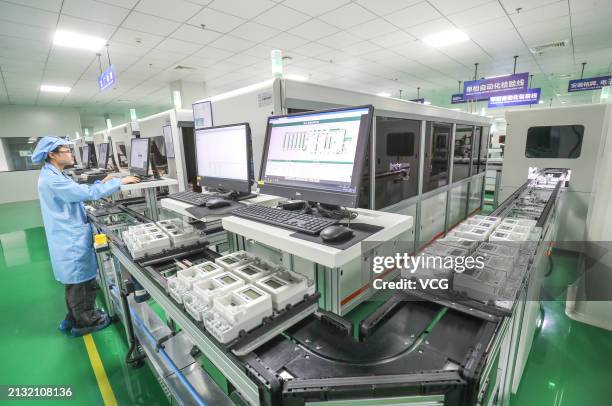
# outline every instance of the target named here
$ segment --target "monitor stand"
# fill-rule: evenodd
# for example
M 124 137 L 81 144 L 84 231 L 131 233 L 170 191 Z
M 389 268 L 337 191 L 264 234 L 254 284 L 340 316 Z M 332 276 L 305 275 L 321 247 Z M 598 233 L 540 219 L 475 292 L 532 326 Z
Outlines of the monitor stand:
M 236 201 L 240 201 L 250 199 L 257 197 L 257 195 L 251 193 L 235 191 L 236 190 L 225 191 L 221 190 L 217 190 L 216 193 L 217 193 L 222 197 L 226 199 Z
M 340 220 L 346 217 L 347 210 L 338 205 L 335 205 L 310 201 L 297 200 L 283 203 L 279 203 L 279 205 L 282 209 L 291 211 L 302 210 L 307 214 L 316 215 L 323 217 L 334 218 Z

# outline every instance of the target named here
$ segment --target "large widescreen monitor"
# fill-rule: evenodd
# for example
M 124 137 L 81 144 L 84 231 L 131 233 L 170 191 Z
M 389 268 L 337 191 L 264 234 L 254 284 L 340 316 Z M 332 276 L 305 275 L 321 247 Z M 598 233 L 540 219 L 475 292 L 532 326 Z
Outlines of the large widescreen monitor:
M 291 199 L 313 201 L 326 204 L 350 207 L 356 207 L 360 188 L 369 136 L 371 130 L 373 106 L 361 106 L 330 110 L 269 117 L 265 141 L 260 180 L 262 193 L 285 197 Z

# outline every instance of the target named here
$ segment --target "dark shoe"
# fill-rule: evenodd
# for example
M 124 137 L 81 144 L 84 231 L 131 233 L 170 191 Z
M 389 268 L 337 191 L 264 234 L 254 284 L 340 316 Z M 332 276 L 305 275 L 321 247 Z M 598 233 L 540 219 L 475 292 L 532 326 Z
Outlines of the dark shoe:
M 65 319 L 59 324 L 58 328 L 60 331 L 65 333 L 70 332 L 70 331 L 74 326 L 74 322 L 70 320 L 66 319 Z
M 81 327 L 73 327 L 71 330 L 71 337 L 78 337 L 101 330 L 105 328 L 111 324 L 111 319 L 105 314 L 97 323 L 91 326 Z

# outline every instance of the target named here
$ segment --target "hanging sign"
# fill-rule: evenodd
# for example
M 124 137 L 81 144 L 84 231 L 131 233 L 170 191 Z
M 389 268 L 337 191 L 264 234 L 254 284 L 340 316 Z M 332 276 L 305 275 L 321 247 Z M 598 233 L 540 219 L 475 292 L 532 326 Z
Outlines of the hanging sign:
M 584 91 L 591 90 L 596 90 L 611 85 L 611 75 L 607 75 L 609 76 L 604 76 L 571 80 L 569 81 L 568 86 L 568 92 Z
M 463 93 L 459 93 L 457 94 L 452 94 L 451 97 L 451 104 L 457 104 L 466 103 L 466 101 L 463 97 Z
M 458 104 L 467 103 L 468 100 L 464 99 L 464 97 L 463 93 L 459 93 L 455 94 L 452 94 L 451 97 L 451 104 Z M 490 100 L 487 98 L 479 98 L 474 101 L 485 101 Z
M 117 83 L 116 82 L 116 74 L 114 65 L 110 65 L 98 78 L 98 82 L 100 91 L 103 91 Z
M 469 81 L 464 82 L 464 89 L 463 96 L 465 100 L 473 100 L 492 97 L 492 96 L 512 94 L 522 90 L 527 90 L 529 72 L 525 72 L 523 73 L 515 74 L 491 78 Z
M 514 94 L 502 95 L 493 96 L 489 98 L 488 108 L 502 107 L 506 107 L 524 105 L 536 104 L 539 102 L 541 93 L 541 88 L 535 88 L 531 89 L 527 89 L 527 91 L 519 91 Z

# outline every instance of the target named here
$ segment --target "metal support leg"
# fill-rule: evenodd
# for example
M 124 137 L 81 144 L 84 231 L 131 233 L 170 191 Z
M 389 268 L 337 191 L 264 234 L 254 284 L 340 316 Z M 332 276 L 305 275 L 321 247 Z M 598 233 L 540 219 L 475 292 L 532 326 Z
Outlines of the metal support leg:
M 107 312 L 110 317 L 114 317 L 116 313 L 115 311 L 113 302 L 110 295 L 109 285 L 105 268 L 105 259 L 106 255 L 105 252 L 108 252 L 108 248 L 104 250 L 96 250 L 96 259 L 98 267 L 98 282 L 103 294 Z

